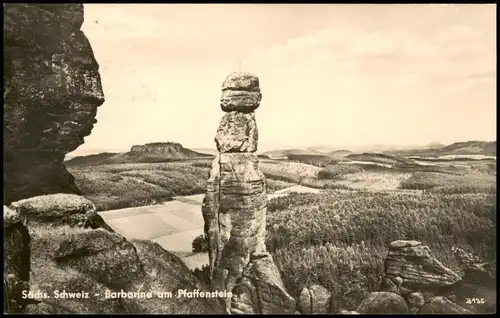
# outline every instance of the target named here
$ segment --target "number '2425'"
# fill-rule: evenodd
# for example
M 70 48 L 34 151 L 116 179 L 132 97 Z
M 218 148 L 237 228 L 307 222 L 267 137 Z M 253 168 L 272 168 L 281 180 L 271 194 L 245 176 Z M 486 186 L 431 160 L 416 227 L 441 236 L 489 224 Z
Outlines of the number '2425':
M 485 299 L 483 298 L 466 298 L 466 304 L 483 304 L 485 303 Z

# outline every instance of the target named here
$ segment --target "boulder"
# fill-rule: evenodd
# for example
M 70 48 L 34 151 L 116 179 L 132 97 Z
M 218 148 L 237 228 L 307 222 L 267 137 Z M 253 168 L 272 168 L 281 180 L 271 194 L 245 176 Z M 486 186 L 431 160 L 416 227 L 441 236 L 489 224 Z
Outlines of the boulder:
M 91 222 L 95 223 L 98 218 L 95 205 L 89 200 L 80 196 L 72 194 L 64 194 L 60 193 L 56 194 L 36 196 L 11 203 L 10 207 L 15 210 L 22 216 L 31 222 L 38 223 L 51 223 L 59 225 L 80 226 L 84 226 L 87 222 Z
M 12 202 L 39 195 L 58 193 L 80 194 L 71 174 L 66 170 L 63 161 L 66 154 L 74 150 L 84 142 L 84 137 L 89 135 L 95 123 L 97 109 L 104 101 L 98 64 L 95 59 L 89 41 L 80 29 L 83 22 L 83 4 L 31 4 L 9 3 L 4 5 L 4 201 L 7 205 Z
M 251 73 L 245 72 L 233 72 L 227 76 L 222 85 L 222 91 L 229 90 L 240 90 L 252 92 L 260 92 L 259 82 L 259 78 Z
M 314 285 L 310 287 L 304 287 L 300 294 L 297 302 L 297 306 L 300 312 L 304 314 L 324 314 L 329 313 L 331 300 L 332 295 L 327 289 L 320 285 Z
M 246 113 L 252 112 L 259 107 L 262 97 L 259 86 L 259 79 L 254 74 L 240 72 L 238 73 L 233 73 L 228 76 L 223 83 L 222 88 L 221 105 L 221 109 L 226 112 L 236 111 Z
M 399 295 L 394 293 L 388 292 L 372 292 L 363 300 L 357 309 L 356 312 L 363 314 L 404 314 L 408 313 L 409 309 L 404 299 Z
M 424 304 L 425 302 L 423 294 L 418 292 L 415 292 L 408 294 L 406 298 L 407 303 L 410 308 L 416 307 L 417 308 L 421 308 Z
M 445 286 L 450 286 L 462 278 L 459 275 L 446 267 L 433 256 L 428 246 L 422 245 L 422 243 L 417 241 L 403 241 L 402 240 L 392 242 L 389 247 L 389 252 L 385 261 L 385 278 L 381 286 L 381 290 L 386 291 L 395 291 L 405 296 L 412 292 L 418 292 L 433 293 Z

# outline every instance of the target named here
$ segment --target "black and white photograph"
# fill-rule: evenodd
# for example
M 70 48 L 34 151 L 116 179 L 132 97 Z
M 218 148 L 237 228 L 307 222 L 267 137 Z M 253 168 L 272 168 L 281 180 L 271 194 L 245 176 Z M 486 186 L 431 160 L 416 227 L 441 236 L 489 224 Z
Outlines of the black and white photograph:
M 318 314 L 341 315 L 374 314 L 496 314 L 497 111 L 496 70 L 496 4 L 480 3 L 441 4 L 173 3 L 3 3 L 3 148 L 4 314 L 223 314 Z

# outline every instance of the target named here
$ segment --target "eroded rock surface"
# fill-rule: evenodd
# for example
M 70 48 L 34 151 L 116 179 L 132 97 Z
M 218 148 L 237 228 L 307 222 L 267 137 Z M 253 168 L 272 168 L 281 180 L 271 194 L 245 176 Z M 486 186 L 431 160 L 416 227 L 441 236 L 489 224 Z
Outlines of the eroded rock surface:
M 183 314 L 224 313 L 224 303 L 217 298 L 185 297 L 177 298 L 177 290 L 193 291 L 197 289 L 205 291 L 198 280 L 178 257 L 164 249 L 156 243 L 140 240 L 128 241 L 120 235 L 102 229 L 92 230 L 77 229 L 71 234 L 63 234 L 54 229 L 50 235 L 45 231 L 36 234 L 34 240 L 36 251 L 37 266 L 34 270 L 31 289 L 51 294 L 55 290 L 64 290 L 70 293 L 87 292 L 89 298 L 73 299 L 43 299 L 40 304 L 29 306 L 26 311 L 32 313 L 42 312 L 61 313 L 133 313 L 156 314 Z M 119 292 L 144 292 L 143 296 L 121 297 L 110 293 Z M 172 293 L 172 297 L 166 297 L 168 292 Z M 44 263 L 40 265 L 40 259 L 45 259 Z M 151 297 L 144 293 L 150 293 Z
M 264 176 L 258 166 L 258 159 L 256 154 L 258 139 L 257 128 L 253 111 L 259 106 L 261 98 L 258 77 L 248 73 L 232 73 L 227 77 L 222 86 L 221 109 L 226 112 L 221 122 L 215 138 L 219 153 L 214 159 L 202 208 L 209 245 L 209 256 L 212 288 L 216 290 L 225 290 L 234 292 L 232 300 L 226 300 L 226 312 L 241 313 L 295 313 L 295 302 L 285 289 L 279 273 L 270 255 L 266 252 L 265 241 L 265 232 L 267 205 L 267 196 Z
M 451 285 L 461 279 L 459 275 L 446 267 L 438 260 L 433 256 L 428 246 L 422 245 L 422 243 L 417 241 L 395 241 L 390 244 L 388 256 L 385 261 L 385 276 L 380 290 L 398 293 L 404 297 L 412 292 L 434 293 L 442 287 Z
M 401 240 L 392 242 L 389 247 L 389 252 L 385 262 L 385 275 L 380 286 L 380 290 L 395 295 L 400 295 L 408 307 L 410 313 L 435 314 L 454 314 L 491 313 L 496 312 L 496 261 L 469 264 L 462 277 L 444 266 L 433 256 L 428 247 L 417 241 L 407 241 Z M 360 313 L 365 310 L 357 308 Z M 367 298 L 362 303 L 368 303 Z
M 331 300 L 332 295 L 327 289 L 322 286 L 318 285 L 314 285 L 310 287 L 304 287 L 301 292 L 298 299 L 297 304 L 299 311 L 303 314 L 324 314 L 329 313 Z
M 252 112 L 259 107 L 262 96 L 260 90 L 259 79 L 252 74 L 240 72 L 230 74 L 225 80 L 222 85 L 221 109 L 226 112 L 236 111 L 246 113 Z
M 4 311 L 11 313 L 20 313 L 29 302 L 22 297 L 22 291 L 29 292 L 29 284 L 31 267 L 30 254 L 30 244 L 31 238 L 29 233 L 21 218 L 16 211 L 12 210 L 3 205 L 4 213 L 4 243 L 3 247 L 4 263 Z
M 463 308 L 476 313 L 483 314 L 496 312 L 497 291 L 496 284 L 496 260 L 489 262 L 484 262 L 476 264 L 472 264 L 464 270 L 464 275 L 461 280 L 452 285 L 444 287 L 436 293 L 436 296 L 443 296 Z
M 295 312 L 296 302 L 287 292 L 281 279 L 279 271 L 274 262 L 272 257 L 268 252 L 262 253 L 252 253 L 250 262 L 243 272 L 242 277 L 233 289 L 233 297 L 231 300 L 231 313 L 243 314 L 254 313 L 278 314 L 283 313 L 291 314 Z
M 445 297 L 438 296 L 430 299 L 430 301 L 424 305 L 424 306 L 419 312 L 419 314 L 472 314 L 474 313 L 454 303 Z
M 218 151 L 222 153 L 239 152 L 247 152 L 252 153 L 257 151 L 258 132 L 256 123 L 254 113 L 243 113 L 234 111 L 232 112 L 226 113 L 222 119 L 215 138 Z
M 89 135 L 95 123 L 97 108 L 105 101 L 99 73 L 99 66 L 95 59 L 89 41 L 80 29 L 84 19 L 83 4 L 4 4 L 4 176 L 4 203 L 8 204 L 18 200 L 44 194 L 63 193 L 80 194 L 72 175 L 68 173 L 63 163 L 64 156 L 82 144 L 85 136 Z
M 404 299 L 399 295 L 394 293 L 388 292 L 373 292 L 368 295 L 361 303 L 355 312 L 369 314 L 404 314 L 408 313 L 408 307 Z
M 96 206 L 89 200 L 80 196 L 72 194 L 53 194 L 37 196 L 13 202 L 10 207 L 18 212 L 22 216 L 31 222 L 38 223 L 47 223 L 60 225 L 79 226 L 83 226 L 88 222 L 94 221 L 99 217 L 96 212 Z

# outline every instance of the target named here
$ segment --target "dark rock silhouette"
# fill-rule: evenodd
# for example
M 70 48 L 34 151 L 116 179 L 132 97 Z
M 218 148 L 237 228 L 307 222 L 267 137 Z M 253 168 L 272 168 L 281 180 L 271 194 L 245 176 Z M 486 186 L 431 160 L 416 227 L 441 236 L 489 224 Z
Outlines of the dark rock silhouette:
M 31 273 L 30 246 L 31 238 L 23 220 L 17 212 L 3 205 L 4 225 L 4 243 L 3 247 L 4 261 L 4 311 L 12 313 L 20 313 L 30 302 L 22 298 L 22 291 L 29 291 L 30 271 Z
M 72 176 L 67 172 L 63 162 L 65 155 L 83 144 L 85 136 L 89 135 L 95 123 L 96 110 L 104 101 L 98 65 L 89 42 L 84 33 L 80 30 L 84 17 L 82 4 L 4 4 L 4 179 L 4 203 L 43 194 L 64 193 L 80 194 Z

